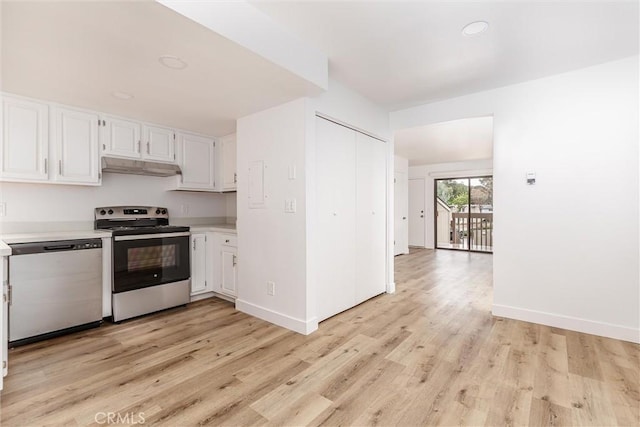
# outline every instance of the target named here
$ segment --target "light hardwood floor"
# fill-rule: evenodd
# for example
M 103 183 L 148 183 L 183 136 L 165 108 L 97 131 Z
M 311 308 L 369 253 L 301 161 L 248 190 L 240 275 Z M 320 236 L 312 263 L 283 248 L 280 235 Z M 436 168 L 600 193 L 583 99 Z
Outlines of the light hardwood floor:
M 106 425 L 106 413 L 118 413 L 120 421 L 169 426 L 207 424 L 237 426 L 262 425 L 364 426 L 489 425 L 557 425 L 636 426 L 640 424 L 639 405 L 640 350 L 638 345 L 491 316 L 492 255 L 451 251 L 412 250 L 412 254 L 396 258 L 397 294 L 378 297 L 322 323 L 318 331 L 309 336 L 298 335 L 235 311 L 230 304 L 214 298 L 162 313 L 12 350 L 10 354 L 10 370 L 1 399 L 1 426 L 35 425 Z

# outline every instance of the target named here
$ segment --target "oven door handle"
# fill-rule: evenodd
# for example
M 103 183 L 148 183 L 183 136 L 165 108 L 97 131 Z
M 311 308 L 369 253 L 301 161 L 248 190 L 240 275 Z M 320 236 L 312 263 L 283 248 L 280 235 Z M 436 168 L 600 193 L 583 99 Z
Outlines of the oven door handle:
M 190 232 L 178 232 L 176 233 L 160 233 L 152 234 L 136 235 L 132 235 L 114 236 L 114 241 L 121 241 L 140 240 L 147 239 L 168 238 L 181 237 L 186 236 L 190 236 Z

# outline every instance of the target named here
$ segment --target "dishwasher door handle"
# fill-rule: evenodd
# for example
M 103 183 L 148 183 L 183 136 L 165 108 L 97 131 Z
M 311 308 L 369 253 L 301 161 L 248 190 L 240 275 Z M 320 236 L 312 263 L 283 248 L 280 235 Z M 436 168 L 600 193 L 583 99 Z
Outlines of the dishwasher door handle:
M 71 244 L 68 244 L 64 245 L 60 245 L 44 246 L 44 248 L 42 248 L 46 251 L 59 250 L 64 250 L 73 249 L 74 247 L 75 246 Z

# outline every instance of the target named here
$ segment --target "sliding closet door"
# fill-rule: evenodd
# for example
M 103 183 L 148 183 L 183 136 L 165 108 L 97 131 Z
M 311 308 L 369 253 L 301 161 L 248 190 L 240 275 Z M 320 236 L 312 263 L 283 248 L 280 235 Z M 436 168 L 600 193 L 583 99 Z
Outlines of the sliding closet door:
M 386 206 L 386 161 L 385 144 L 381 141 L 360 133 L 356 131 L 356 170 L 357 174 L 356 183 L 356 304 L 364 301 L 385 291 Z
M 321 118 L 316 118 L 316 156 L 318 227 L 317 234 L 318 238 L 317 255 L 318 274 L 317 279 L 318 319 L 323 320 L 353 306 L 355 299 L 356 261 L 356 221 L 355 216 L 356 194 L 356 148 L 354 131 Z

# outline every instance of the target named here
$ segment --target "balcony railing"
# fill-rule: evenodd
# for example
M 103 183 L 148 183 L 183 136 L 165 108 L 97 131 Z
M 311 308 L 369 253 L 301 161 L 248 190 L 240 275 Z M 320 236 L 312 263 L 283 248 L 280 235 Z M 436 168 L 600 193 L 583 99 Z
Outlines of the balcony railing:
M 493 213 L 475 213 L 451 213 L 451 228 L 450 239 L 453 248 L 469 248 L 480 251 L 492 251 L 493 243 Z

